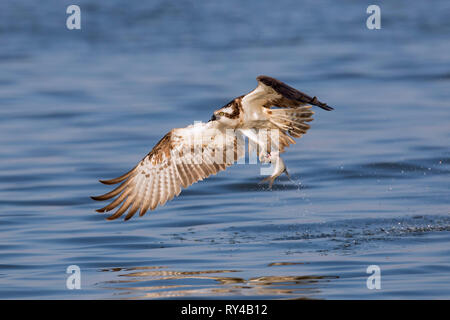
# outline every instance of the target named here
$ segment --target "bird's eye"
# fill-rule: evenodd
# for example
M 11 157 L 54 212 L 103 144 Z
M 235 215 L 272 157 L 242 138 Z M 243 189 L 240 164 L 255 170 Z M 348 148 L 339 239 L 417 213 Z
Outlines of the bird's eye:
M 219 112 L 220 117 L 221 116 L 224 116 L 226 114 L 223 112 Z

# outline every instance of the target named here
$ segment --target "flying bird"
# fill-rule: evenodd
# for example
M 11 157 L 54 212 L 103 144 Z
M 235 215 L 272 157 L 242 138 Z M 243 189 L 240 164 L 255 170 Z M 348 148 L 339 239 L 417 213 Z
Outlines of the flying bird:
M 181 190 L 230 166 L 245 155 L 245 144 L 242 149 L 242 138 L 247 138 L 257 150 L 261 162 L 271 163 L 274 167 L 273 174 L 262 181 L 268 180 L 270 188 L 274 180 L 283 173 L 288 174 L 284 163 L 279 154 L 284 152 L 285 147 L 295 143 L 294 138 L 300 138 L 311 126 L 307 123 L 313 120 L 311 106 L 316 106 L 328 111 L 333 110 L 330 106 L 274 78 L 262 75 L 257 77 L 258 85 L 253 91 L 238 97 L 214 112 L 210 120 L 205 123 L 196 123 L 183 128 L 175 128 L 168 132 L 154 147 L 132 170 L 117 178 L 109 180 L 99 180 L 104 184 L 110 185 L 121 184 L 113 190 L 103 195 L 91 198 L 100 201 L 112 199 L 110 204 L 96 211 L 105 213 L 118 208 L 108 219 L 112 220 L 120 217 L 126 212 L 125 220 L 131 219 L 139 209 L 139 215 L 143 216 L 148 210 L 153 210 L 159 205 L 164 205 L 167 201 L 180 194 Z M 258 134 L 266 129 L 267 134 Z

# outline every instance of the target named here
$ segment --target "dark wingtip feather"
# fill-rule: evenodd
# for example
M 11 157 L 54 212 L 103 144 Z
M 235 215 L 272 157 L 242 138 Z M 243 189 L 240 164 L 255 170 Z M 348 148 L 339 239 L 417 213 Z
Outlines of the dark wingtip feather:
M 114 182 L 113 182 L 110 180 L 99 180 L 99 182 L 106 185 L 111 185 L 116 183 Z
M 90 196 L 91 199 L 97 201 L 102 201 L 102 199 L 103 201 L 102 196 Z
M 98 180 L 102 183 L 108 185 L 116 184 L 126 179 L 135 174 L 136 167 L 135 167 L 128 172 L 119 177 L 113 179 L 107 180 Z
M 296 89 L 277 79 L 265 75 L 261 75 L 256 78 L 258 82 L 260 82 L 265 85 L 270 87 L 283 96 L 288 99 L 304 104 L 310 104 L 321 108 L 327 111 L 335 110 L 331 107 L 324 103 L 318 100 L 316 96 L 312 97 Z
M 105 218 L 107 219 L 105 220 L 109 220 L 110 221 L 115 220 L 121 216 L 122 215 L 116 216 L 114 214 Z M 125 218 L 124 221 L 125 221 L 129 220 Z
M 318 100 L 316 96 L 312 97 L 308 103 L 309 103 L 313 105 L 317 106 L 327 111 L 330 111 L 335 109 L 329 106 L 325 103 L 322 103 L 322 102 Z
M 329 106 L 325 104 L 320 106 L 319 107 L 327 111 L 331 111 L 335 109 L 334 108 Z

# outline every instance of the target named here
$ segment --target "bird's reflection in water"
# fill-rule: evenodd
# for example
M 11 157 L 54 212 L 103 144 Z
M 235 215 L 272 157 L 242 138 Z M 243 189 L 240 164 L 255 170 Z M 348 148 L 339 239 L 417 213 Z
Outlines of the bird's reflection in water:
M 314 298 L 315 294 L 320 292 L 320 287 L 324 285 L 331 280 L 339 277 L 335 276 L 314 276 L 310 275 L 292 276 L 268 276 L 254 277 L 247 279 L 233 276 L 233 273 L 239 273 L 239 270 L 213 270 L 191 271 L 177 271 L 169 270 L 164 266 L 151 266 L 147 267 L 117 268 L 104 269 L 100 271 L 117 273 L 117 279 L 102 282 L 97 285 L 113 290 L 114 298 L 135 299 L 167 298 L 176 297 L 249 297 L 296 299 L 303 299 Z M 268 267 L 275 266 L 302 264 L 278 262 L 269 264 Z

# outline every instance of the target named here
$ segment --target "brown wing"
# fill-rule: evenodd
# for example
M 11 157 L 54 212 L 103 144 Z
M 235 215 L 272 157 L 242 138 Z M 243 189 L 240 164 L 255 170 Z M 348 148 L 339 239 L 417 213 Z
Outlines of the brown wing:
M 207 124 L 202 124 L 195 132 L 202 136 L 201 143 L 197 143 L 190 134 L 194 132 L 193 125 L 183 129 L 174 129 L 161 139 L 149 154 L 141 160 L 139 164 L 130 171 L 122 176 L 111 180 L 99 180 L 107 185 L 121 183 L 118 187 L 110 192 L 92 199 L 100 201 L 115 198 L 111 203 L 96 211 L 101 212 L 107 212 L 119 207 L 108 219 L 112 220 L 121 216 L 128 210 L 125 220 L 130 219 L 139 210 L 142 217 L 149 209 L 153 210 L 159 205 L 164 205 L 167 201 L 180 194 L 182 187 L 186 188 L 196 182 L 227 168 L 244 155 L 244 151 L 237 147 L 237 141 L 235 136 L 225 135 L 221 132 L 217 131 L 206 132 Z M 220 153 L 222 157 L 216 158 Z
M 313 120 L 312 116 L 314 112 L 310 110 L 312 104 L 328 111 L 333 110 L 333 108 L 324 103 L 320 102 L 316 97 L 312 97 L 276 79 L 262 75 L 257 77 L 258 85 L 254 90 L 242 97 L 241 102 L 243 110 L 249 114 L 256 114 L 263 113 L 268 123 L 264 125 L 270 128 L 277 128 L 280 130 L 279 139 L 280 152 L 283 152 L 285 147 L 295 143 L 295 140 L 290 137 L 298 138 L 305 134 L 310 127 L 308 123 Z
M 292 87 L 281 81 L 271 77 L 263 75 L 257 76 L 258 87 L 262 87 L 261 94 L 266 94 L 267 98 L 267 102 L 263 105 L 267 107 L 273 106 L 284 107 L 293 107 L 302 106 L 307 104 L 317 106 L 323 109 L 329 111 L 334 109 L 325 103 L 320 102 L 316 96 L 312 97 Z

